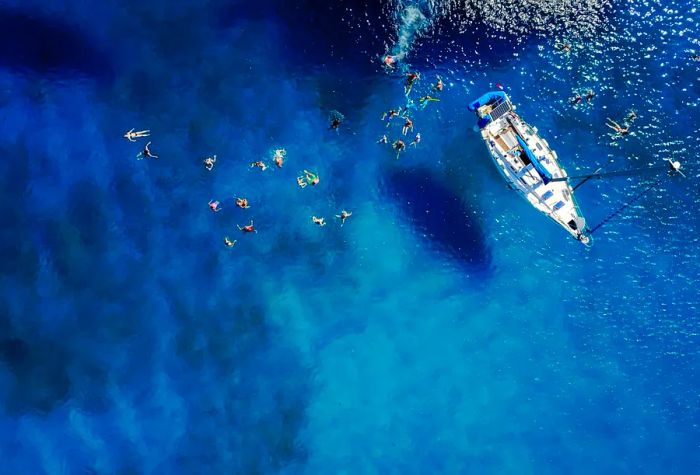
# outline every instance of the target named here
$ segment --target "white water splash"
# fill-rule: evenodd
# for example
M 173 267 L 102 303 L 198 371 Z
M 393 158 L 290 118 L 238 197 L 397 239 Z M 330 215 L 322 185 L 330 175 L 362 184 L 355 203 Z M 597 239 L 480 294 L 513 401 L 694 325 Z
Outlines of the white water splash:
M 390 53 L 398 60 L 403 60 L 409 52 L 414 40 L 418 35 L 426 33 L 442 20 L 449 19 L 450 23 L 462 31 L 467 31 L 480 23 L 480 31 L 487 35 L 501 37 L 506 34 L 519 40 L 530 35 L 564 38 L 589 38 L 595 35 L 606 21 L 606 14 L 615 0 L 389 0 L 388 5 L 396 19 L 397 40 Z

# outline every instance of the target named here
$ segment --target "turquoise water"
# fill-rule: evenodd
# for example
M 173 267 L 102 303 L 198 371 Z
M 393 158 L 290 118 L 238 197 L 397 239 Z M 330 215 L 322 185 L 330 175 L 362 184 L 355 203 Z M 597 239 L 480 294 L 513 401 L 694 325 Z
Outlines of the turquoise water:
M 447 87 L 413 122 L 423 141 L 396 160 L 390 147 L 375 143 L 382 134 L 399 137 L 399 122 L 387 129 L 378 118 L 404 102 L 402 78 L 382 71 L 378 59 L 393 45 L 400 26 L 390 8 L 353 3 L 213 2 L 44 2 L 24 0 L 0 4 L 0 168 L 0 208 L 5 219 L 0 239 L 0 447 L 3 473 L 692 473 L 700 469 L 698 314 L 698 173 L 700 65 L 688 57 L 700 51 L 696 5 L 690 1 L 613 3 L 594 39 L 576 40 L 570 55 L 554 49 L 555 38 L 533 34 L 499 41 L 484 29 L 462 34 L 443 17 L 414 39 L 406 60 L 424 74 L 413 95 L 425 95 L 435 74 L 442 75 Z M 498 82 L 506 84 L 520 114 L 541 131 L 572 175 L 599 167 L 620 169 L 657 164 L 669 156 L 684 162 L 688 179 L 668 180 L 595 234 L 595 246 L 586 249 L 508 190 L 486 153 L 465 105 Z M 637 176 L 594 181 L 577 191 L 578 201 L 592 226 L 656 177 Z M 155 160 L 135 160 L 140 147 L 120 137 L 131 127 L 151 129 Z M 604 125 L 606 117 L 621 118 L 631 108 L 638 112 L 629 137 L 613 141 Z M 284 168 L 262 171 L 248 167 L 281 146 L 288 151 Z M 591 104 L 575 108 L 567 103 L 576 87 L 598 92 Z M 321 183 L 300 189 L 295 178 L 304 169 L 318 171 Z M 327 127 L 333 109 L 346 116 L 338 134 Z M 343 227 L 332 217 L 344 208 L 354 212 Z M 259 233 L 243 235 L 236 228 L 252 219 Z M 223 211 L 214 215 L 206 206 L 210 199 L 222 200 Z M 251 209 L 236 209 L 233 196 L 247 196 Z M 217 154 L 214 171 L 204 170 L 202 159 Z M 317 228 L 310 216 L 324 216 L 329 224 Z M 226 235 L 239 240 L 231 250 L 221 242 Z

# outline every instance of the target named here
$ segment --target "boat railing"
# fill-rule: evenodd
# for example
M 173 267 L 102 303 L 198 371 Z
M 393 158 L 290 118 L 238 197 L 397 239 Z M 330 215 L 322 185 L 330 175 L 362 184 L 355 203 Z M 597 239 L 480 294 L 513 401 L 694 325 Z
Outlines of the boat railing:
M 500 103 L 496 104 L 491 110 L 490 114 L 492 122 L 501 117 L 512 110 L 513 110 L 511 103 L 508 99 L 503 99 Z

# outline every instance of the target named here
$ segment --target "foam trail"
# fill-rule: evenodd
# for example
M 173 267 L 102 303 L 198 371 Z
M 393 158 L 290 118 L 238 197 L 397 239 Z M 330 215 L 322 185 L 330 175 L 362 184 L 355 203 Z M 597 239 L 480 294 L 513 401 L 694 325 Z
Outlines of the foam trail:
M 397 41 L 391 50 L 390 54 L 396 61 L 401 62 L 409 52 L 415 38 L 423 30 L 430 25 L 430 21 L 423 12 L 418 4 L 410 4 L 403 6 L 398 18 L 398 28 Z

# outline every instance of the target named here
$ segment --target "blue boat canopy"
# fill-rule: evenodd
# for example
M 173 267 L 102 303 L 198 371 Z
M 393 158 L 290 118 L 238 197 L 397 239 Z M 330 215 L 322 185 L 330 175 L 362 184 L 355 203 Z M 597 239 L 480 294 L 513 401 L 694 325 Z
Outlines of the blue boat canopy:
M 494 102 L 500 102 L 508 99 L 507 95 L 502 91 L 491 91 L 486 93 L 473 102 L 468 106 L 468 109 L 473 112 L 477 111 L 478 108 L 492 101 Z
M 538 173 L 542 179 L 545 185 L 549 183 L 552 179 L 552 176 L 548 170 L 540 163 L 539 158 L 535 156 L 533 152 L 521 137 L 517 134 L 517 139 L 520 145 L 523 149 L 527 155 L 531 162 L 533 166 Z

